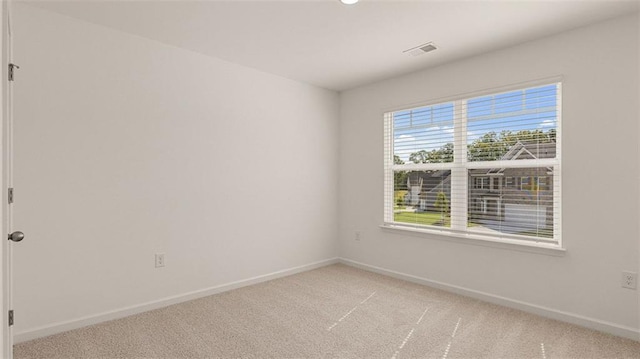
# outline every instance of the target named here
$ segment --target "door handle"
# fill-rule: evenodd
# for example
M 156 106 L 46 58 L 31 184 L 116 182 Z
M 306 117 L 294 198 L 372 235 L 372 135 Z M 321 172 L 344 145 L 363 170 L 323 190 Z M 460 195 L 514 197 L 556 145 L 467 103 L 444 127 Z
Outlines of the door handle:
M 15 242 L 19 242 L 23 240 L 25 236 L 23 232 L 17 231 L 14 232 L 8 235 L 8 239 Z

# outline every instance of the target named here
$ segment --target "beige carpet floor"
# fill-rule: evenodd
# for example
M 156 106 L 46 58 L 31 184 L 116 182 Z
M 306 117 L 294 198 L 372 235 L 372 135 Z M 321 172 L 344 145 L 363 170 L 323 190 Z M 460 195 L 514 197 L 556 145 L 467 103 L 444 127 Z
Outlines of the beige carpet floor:
M 415 284 L 341 265 L 333 265 L 319 269 L 121 319 L 15 345 L 15 358 L 327 358 L 439 358 L 444 359 L 467 358 L 640 358 L 640 343 Z

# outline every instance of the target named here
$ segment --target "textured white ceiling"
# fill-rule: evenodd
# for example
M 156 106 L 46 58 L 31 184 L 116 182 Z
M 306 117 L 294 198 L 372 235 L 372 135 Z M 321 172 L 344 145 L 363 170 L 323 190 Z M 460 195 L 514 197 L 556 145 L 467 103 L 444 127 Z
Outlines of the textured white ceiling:
M 356 5 L 346 6 L 335 0 L 272 1 L 84 1 L 27 1 L 32 5 L 155 40 L 275 74 L 334 90 L 343 90 L 462 58 L 531 40 L 639 10 L 639 1 L 386 1 L 362 0 Z M 409 56 L 402 51 L 433 40 L 439 46 L 439 50 L 417 57 Z

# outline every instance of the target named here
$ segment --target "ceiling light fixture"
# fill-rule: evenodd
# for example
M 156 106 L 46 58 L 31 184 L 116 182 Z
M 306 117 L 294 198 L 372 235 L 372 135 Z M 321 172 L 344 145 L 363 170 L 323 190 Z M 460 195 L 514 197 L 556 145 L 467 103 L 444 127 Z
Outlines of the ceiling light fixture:
M 348 5 L 352 5 L 358 2 L 360 0 L 340 0 L 341 2 L 342 3 Z

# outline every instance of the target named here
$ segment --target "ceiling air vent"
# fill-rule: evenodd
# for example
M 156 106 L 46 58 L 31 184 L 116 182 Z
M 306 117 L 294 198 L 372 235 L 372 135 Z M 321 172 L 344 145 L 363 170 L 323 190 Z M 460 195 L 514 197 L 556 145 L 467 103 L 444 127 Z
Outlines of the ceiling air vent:
M 432 42 L 428 42 L 428 43 L 420 45 L 416 47 L 403 51 L 403 53 L 405 53 L 415 57 L 435 50 L 437 49 L 436 45 Z

